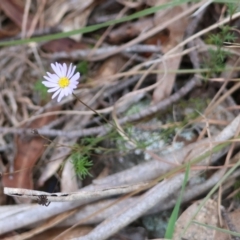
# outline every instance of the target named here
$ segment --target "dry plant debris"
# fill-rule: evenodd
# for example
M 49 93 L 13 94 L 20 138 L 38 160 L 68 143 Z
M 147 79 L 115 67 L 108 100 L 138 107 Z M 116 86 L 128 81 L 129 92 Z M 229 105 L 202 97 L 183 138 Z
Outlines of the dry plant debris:
M 178 200 L 188 164 L 190 170 L 188 182 L 184 190 L 175 228 L 172 233 L 172 239 L 239 239 L 239 176 L 239 137 L 240 133 L 239 98 L 240 88 L 239 77 L 240 5 L 236 2 L 193 1 L 141 0 L 89 0 L 85 1 L 75 0 L 0 0 L 0 206 L 0 239 L 79 239 L 83 240 L 126 239 L 130 240 L 163 239 L 168 224 L 175 224 L 167 220 Z

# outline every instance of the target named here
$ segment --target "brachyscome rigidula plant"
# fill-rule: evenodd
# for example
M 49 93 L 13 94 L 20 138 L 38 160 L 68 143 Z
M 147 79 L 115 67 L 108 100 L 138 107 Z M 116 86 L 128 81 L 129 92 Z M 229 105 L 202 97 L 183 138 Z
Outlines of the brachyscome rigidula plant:
M 51 66 L 54 72 L 53 74 L 48 72 L 47 73 L 48 76 L 44 76 L 44 77 L 47 81 L 42 82 L 46 87 L 51 88 L 47 91 L 50 92 L 54 92 L 53 96 L 52 94 L 52 99 L 56 97 L 58 95 L 57 101 L 60 102 L 63 97 L 72 94 L 74 89 L 77 88 L 79 77 L 80 79 L 80 73 L 78 72 L 74 74 L 74 72 L 76 68 L 76 66 L 72 66 L 72 64 L 71 63 L 69 67 L 64 63 L 65 64 L 60 64 L 56 62 L 54 65 L 52 62 Z

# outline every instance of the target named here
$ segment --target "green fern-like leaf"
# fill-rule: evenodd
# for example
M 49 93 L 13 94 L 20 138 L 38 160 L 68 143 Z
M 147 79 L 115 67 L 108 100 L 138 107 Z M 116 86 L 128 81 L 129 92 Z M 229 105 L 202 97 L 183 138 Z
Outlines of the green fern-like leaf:
M 93 164 L 92 161 L 89 160 L 89 156 L 84 155 L 86 156 L 80 154 L 79 152 L 76 152 L 71 155 L 71 160 L 73 164 L 75 171 L 77 175 L 80 179 L 83 179 L 87 176 L 91 176 L 91 173 L 90 175 L 89 171 Z

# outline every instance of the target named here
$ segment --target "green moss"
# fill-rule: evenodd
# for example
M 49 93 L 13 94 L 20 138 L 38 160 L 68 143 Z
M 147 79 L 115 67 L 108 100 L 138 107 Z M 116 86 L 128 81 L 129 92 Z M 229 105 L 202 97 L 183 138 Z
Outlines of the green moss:
M 89 66 L 87 61 L 81 61 L 81 62 L 77 64 L 77 68 L 76 68 L 79 73 L 80 71 L 81 75 L 87 75 L 89 70 Z
M 48 94 L 47 89 L 49 89 L 42 84 L 42 80 L 37 80 L 35 84 L 34 85 L 34 89 L 33 87 L 34 91 L 35 91 L 37 92 L 42 100 L 47 98 L 47 92 Z

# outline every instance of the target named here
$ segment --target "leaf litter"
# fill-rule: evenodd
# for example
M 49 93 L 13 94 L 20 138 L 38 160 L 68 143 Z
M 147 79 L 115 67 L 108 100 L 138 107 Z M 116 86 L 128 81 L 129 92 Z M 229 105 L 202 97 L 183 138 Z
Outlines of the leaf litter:
M 42 41 L 23 45 L 5 46 L 0 49 L 0 84 L 0 170 L 1 174 L 0 195 L 0 211 L 4 218 L 0 218 L 0 235 L 6 239 L 120 239 L 125 238 L 133 240 L 163 238 L 171 211 L 176 203 L 183 181 L 186 164 L 190 162 L 190 179 L 185 189 L 173 239 L 180 239 L 181 234 L 185 239 L 228 239 L 230 233 L 239 231 L 236 221 L 239 207 L 237 184 L 239 180 L 239 170 L 235 170 L 214 196 L 207 197 L 209 192 L 238 161 L 239 110 L 238 101 L 239 50 L 224 46 L 224 42 L 230 42 L 230 47 L 239 41 L 239 7 L 237 3 L 218 3 L 187 1 L 176 4 L 176 1 L 114 1 L 110 0 L 96 1 L 35 1 L 12 0 L 0 2 L 1 13 L 0 42 L 10 42 L 31 37 L 43 37 Z M 56 62 L 76 65 L 76 71 L 81 73 L 80 82 L 73 95 L 64 97 L 58 104 L 41 84 L 43 77 L 50 68 L 50 64 Z M 135 14 L 135 19 L 116 24 L 110 23 L 101 28 L 93 29 L 84 34 L 78 33 L 71 35 L 67 32 L 92 25 L 123 18 Z M 197 210 L 198 214 L 183 236 L 179 231 L 187 226 Z M 195 208 L 206 196 L 208 200 L 201 210 Z M 49 34 L 65 33 L 53 41 Z M 147 9 L 152 11 L 146 16 L 140 14 Z M 87 165 L 91 161 L 92 167 L 86 173 Z M 223 234 L 218 228 L 230 230 Z M 86 198 L 77 198 L 85 193 Z M 85 178 L 80 175 L 85 171 Z

